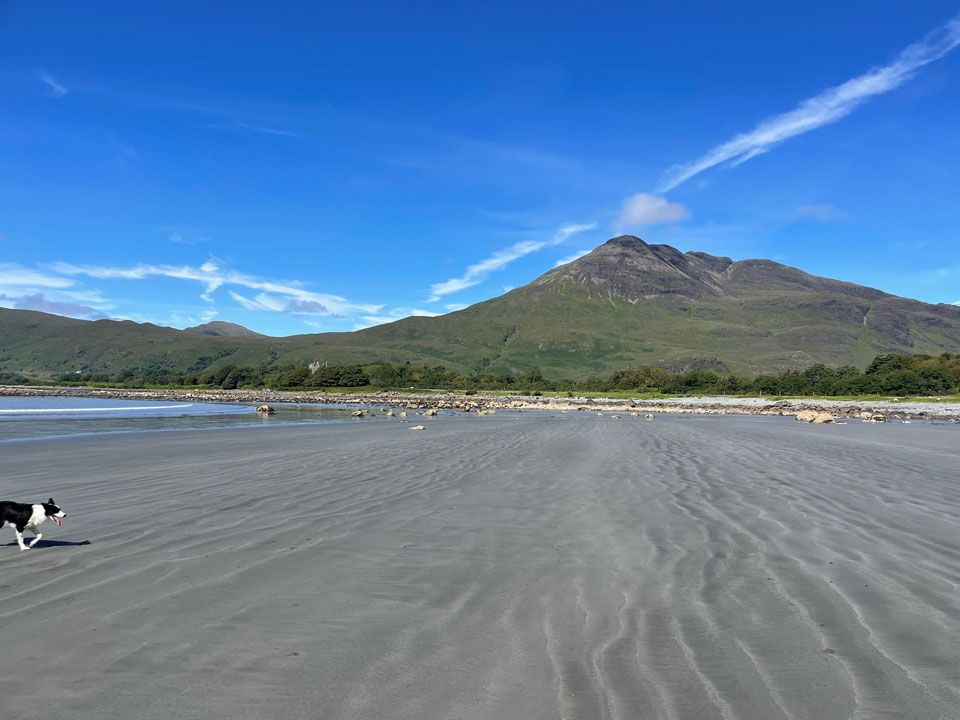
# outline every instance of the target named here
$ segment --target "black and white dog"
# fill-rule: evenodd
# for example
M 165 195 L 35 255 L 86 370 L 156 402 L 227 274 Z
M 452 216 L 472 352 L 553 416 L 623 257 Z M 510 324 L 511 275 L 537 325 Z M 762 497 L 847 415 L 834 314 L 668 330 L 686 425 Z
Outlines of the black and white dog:
M 66 515 L 51 497 L 47 503 L 33 504 L 26 504 L 8 501 L 0 501 L 0 530 L 7 525 L 14 526 L 17 541 L 21 551 L 31 548 L 41 539 L 42 535 L 39 531 L 39 526 L 51 517 L 61 527 L 61 519 Z M 28 546 L 24 542 L 23 533 L 28 528 L 35 536 Z

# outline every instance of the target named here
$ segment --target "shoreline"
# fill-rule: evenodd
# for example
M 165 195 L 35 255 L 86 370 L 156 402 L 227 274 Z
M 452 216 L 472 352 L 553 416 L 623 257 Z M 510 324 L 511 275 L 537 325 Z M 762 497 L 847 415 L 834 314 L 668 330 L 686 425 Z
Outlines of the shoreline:
M 563 411 L 650 412 L 688 414 L 718 414 L 794 416 L 803 411 L 828 414 L 834 418 L 861 418 L 867 413 L 893 420 L 960 420 L 960 403 L 926 403 L 920 402 L 793 399 L 772 401 L 761 398 L 705 397 L 681 397 L 656 399 L 566 398 L 519 395 L 467 395 L 455 392 L 435 393 L 410 393 L 384 390 L 358 393 L 330 393 L 322 391 L 238 390 L 162 390 L 106 388 L 32 386 L 0 386 L 0 397 L 82 397 L 133 400 L 164 400 L 221 403 L 301 403 L 333 405 L 369 405 L 410 409 L 458 410 L 465 412 L 484 410 L 540 410 Z

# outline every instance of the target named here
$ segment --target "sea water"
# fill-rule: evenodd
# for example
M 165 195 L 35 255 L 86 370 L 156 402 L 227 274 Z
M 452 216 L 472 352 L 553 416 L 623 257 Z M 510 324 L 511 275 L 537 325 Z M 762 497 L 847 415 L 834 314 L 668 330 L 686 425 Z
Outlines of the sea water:
M 268 415 L 256 412 L 256 404 L 125 400 L 77 397 L 0 397 L 0 443 L 62 436 L 173 430 L 218 429 L 273 426 L 291 424 L 349 421 L 352 408 L 334 407 L 309 404 L 275 404 L 276 413 Z

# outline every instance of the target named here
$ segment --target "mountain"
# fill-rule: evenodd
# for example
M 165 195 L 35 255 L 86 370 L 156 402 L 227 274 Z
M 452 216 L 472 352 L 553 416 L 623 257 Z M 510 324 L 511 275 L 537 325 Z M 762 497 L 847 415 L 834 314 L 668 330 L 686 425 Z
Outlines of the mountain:
M 223 321 L 213 321 L 191 327 L 185 328 L 183 332 L 193 333 L 212 336 L 223 337 L 267 337 L 241 325 Z
M 960 352 L 960 306 L 927 304 L 846 282 L 823 278 L 768 260 L 736 261 L 699 252 L 683 253 L 667 245 L 650 245 L 633 236 L 613 238 L 580 259 L 550 270 L 527 285 L 466 309 L 438 317 L 413 317 L 355 332 L 266 337 L 228 323 L 210 323 L 183 331 L 132 322 L 74 320 L 30 311 L 0 310 L 0 370 L 47 373 L 84 370 L 112 372 L 155 364 L 180 370 L 197 369 L 216 364 L 363 363 L 378 361 L 446 366 L 461 371 L 522 372 L 537 364 L 547 377 L 580 377 L 650 364 L 675 369 L 705 368 L 749 374 L 802 367 L 815 363 L 863 366 L 881 352 L 924 353 Z

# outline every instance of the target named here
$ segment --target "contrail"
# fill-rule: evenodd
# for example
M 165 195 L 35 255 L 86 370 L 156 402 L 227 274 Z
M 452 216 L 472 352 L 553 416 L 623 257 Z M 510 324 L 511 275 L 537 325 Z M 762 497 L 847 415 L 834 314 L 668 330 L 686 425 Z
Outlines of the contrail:
M 675 166 L 668 170 L 657 189 L 661 194 L 669 191 L 696 175 L 723 162 L 730 161 L 735 166 L 766 152 L 778 144 L 788 139 L 842 119 L 871 97 L 887 93 L 911 79 L 918 69 L 946 55 L 960 44 L 960 15 L 918 42 L 906 47 L 892 63 L 872 70 L 804 101 L 791 111 L 771 117 L 749 132 L 737 135 L 691 163 Z

